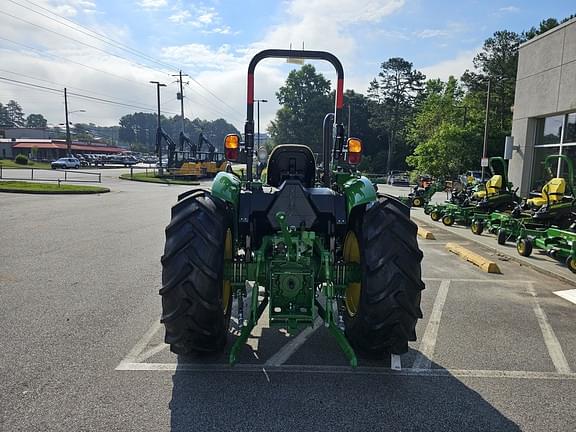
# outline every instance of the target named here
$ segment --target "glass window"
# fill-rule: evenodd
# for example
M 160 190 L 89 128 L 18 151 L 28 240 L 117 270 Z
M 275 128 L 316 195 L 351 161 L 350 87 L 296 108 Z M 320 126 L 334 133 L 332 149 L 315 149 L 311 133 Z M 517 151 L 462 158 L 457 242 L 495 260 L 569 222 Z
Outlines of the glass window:
M 564 134 L 563 143 L 576 143 L 576 113 L 571 113 L 566 116 L 566 126 Z
M 541 119 L 539 119 L 538 124 L 536 140 L 536 145 L 553 144 L 559 144 L 561 140 L 562 129 L 564 120 L 564 115 L 560 115 L 558 116 L 548 117 Z
M 559 146 L 555 146 L 551 147 L 536 147 L 534 150 L 534 163 L 532 172 L 531 191 L 540 191 L 543 185 L 546 184 L 551 177 L 555 177 L 557 172 L 557 160 L 550 164 L 551 173 L 547 172 L 544 166 L 545 158 L 550 155 L 559 154 L 560 148 Z
M 576 168 L 576 145 L 570 145 L 566 146 L 562 146 L 562 154 L 567 156 L 571 161 L 573 166 L 573 169 Z M 568 169 L 566 165 L 567 164 L 563 162 L 562 161 L 561 166 L 560 176 L 564 178 L 568 179 Z

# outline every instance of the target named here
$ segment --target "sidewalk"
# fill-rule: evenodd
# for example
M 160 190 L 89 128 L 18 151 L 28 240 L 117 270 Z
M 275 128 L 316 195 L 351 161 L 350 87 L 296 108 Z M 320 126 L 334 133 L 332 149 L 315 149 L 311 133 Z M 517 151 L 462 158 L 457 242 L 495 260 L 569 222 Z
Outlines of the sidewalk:
M 466 240 L 477 243 L 491 250 L 497 255 L 503 256 L 522 265 L 530 267 L 542 273 L 556 278 L 568 283 L 576 286 L 576 274 L 571 273 L 563 263 L 552 259 L 545 255 L 543 251 L 535 249 L 530 257 L 523 257 L 517 253 L 515 243 L 507 242 L 504 246 L 497 243 L 496 236 L 485 232 L 479 236 L 472 233 L 469 227 L 458 225 L 454 225 L 450 227 L 444 226 L 441 221 L 436 222 L 432 221 L 429 216 L 424 214 L 423 209 L 419 208 L 411 208 L 411 218 L 419 225 L 429 230 L 436 231 L 439 229 L 456 235 Z

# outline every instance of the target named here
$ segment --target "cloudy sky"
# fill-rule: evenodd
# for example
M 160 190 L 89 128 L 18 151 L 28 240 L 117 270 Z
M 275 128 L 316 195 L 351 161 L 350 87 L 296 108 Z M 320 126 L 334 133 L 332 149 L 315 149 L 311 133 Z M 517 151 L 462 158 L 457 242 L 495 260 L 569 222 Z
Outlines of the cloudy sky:
M 243 0 L 0 0 L 0 102 L 16 99 L 27 113 L 42 112 L 52 124 L 63 123 L 63 96 L 57 90 L 68 87 L 70 111 L 86 110 L 71 114 L 71 121 L 115 125 L 122 115 L 136 111 L 153 111 L 156 103 L 155 89 L 148 81 L 157 80 L 168 85 L 162 91 L 162 109 L 168 116 L 179 112 L 174 74 L 180 69 L 191 77 L 185 78 L 186 116 L 213 119 L 222 117 L 241 128 L 244 120 L 246 68 L 251 55 L 263 48 L 305 48 L 331 51 L 341 59 L 345 72 L 345 87 L 364 93 L 370 80 L 377 75 L 380 63 L 391 57 L 404 57 L 430 78 L 457 76 L 471 66 L 473 56 L 494 31 L 505 29 L 521 32 L 549 17 L 562 18 L 576 12 L 567 0 L 536 1 L 532 0 L 289 0 L 283 1 Z M 270 100 L 261 106 L 261 121 L 265 124 L 272 118 L 278 106 L 274 95 L 292 66 L 280 61 L 268 60 L 257 67 L 255 97 Z M 316 67 L 334 82 L 334 74 L 328 65 L 318 63 Z

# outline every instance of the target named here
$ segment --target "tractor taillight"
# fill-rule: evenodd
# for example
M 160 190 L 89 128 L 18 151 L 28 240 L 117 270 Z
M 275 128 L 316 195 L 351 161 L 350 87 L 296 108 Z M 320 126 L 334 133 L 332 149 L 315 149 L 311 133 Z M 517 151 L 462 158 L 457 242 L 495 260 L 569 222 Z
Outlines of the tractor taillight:
M 362 143 L 360 139 L 354 138 L 349 138 L 347 141 L 347 155 L 348 163 L 352 165 L 356 165 L 361 162 L 362 147 Z
M 236 134 L 228 134 L 225 138 L 225 156 L 228 161 L 235 161 L 238 159 L 239 155 L 240 137 Z

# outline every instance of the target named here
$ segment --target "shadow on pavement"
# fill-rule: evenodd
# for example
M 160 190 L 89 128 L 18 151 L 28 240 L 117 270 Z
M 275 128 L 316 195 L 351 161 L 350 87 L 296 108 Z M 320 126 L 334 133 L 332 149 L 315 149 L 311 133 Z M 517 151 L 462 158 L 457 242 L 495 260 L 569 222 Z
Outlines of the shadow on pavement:
M 173 376 L 173 390 L 171 404 L 171 431 L 317 431 L 321 430 L 364 431 L 520 431 L 519 427 L 474 391 L 452 375 L 436 377 L 344 373 L 289 373 L 271 370 L 266 373 L 238 371 L 232 369 L 219 372 L 192 372 L 178 369 Z M 441 367 L 433 363 L 432 368 Z

